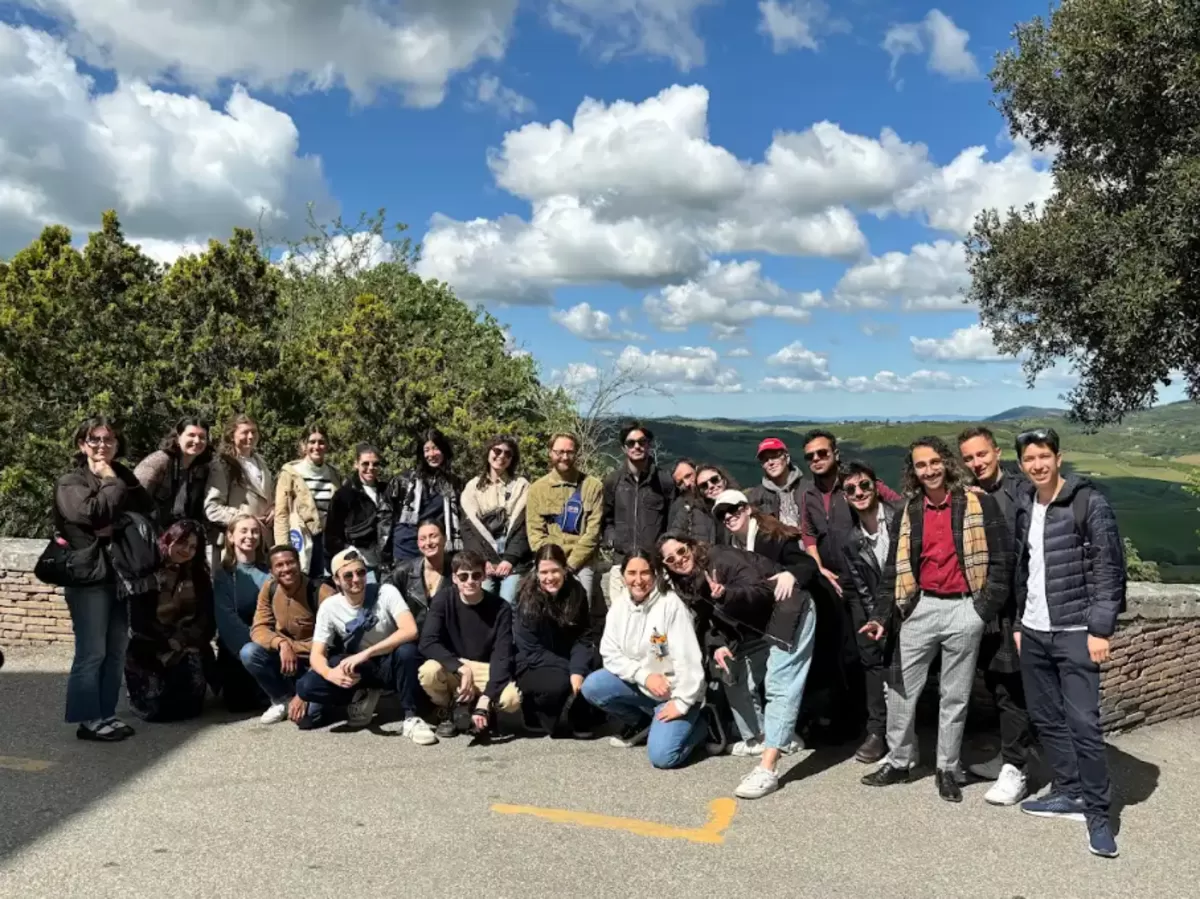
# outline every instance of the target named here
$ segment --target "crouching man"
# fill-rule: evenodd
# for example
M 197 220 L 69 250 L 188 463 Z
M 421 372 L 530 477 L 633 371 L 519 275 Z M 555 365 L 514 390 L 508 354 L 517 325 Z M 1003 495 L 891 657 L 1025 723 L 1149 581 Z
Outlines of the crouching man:
M 419 666 L 416 623 L 399 591 L 392 584 L 367 585 L 368 568 L 361 551 L 351 548 L 336 554 L 329 568 L 340 592 L 321 603 L 314 630 L 310 670 L 298 683 L 297 692 L 301 699 L 327 707 L 345 708 L 350 726 L 359 729 L 370 724 L 381 692 L 395 690 L 403 711 L 402 734 L 422 746 L 438 742 L 431 728 L 417 715 L 418 699 L 417 671 Z

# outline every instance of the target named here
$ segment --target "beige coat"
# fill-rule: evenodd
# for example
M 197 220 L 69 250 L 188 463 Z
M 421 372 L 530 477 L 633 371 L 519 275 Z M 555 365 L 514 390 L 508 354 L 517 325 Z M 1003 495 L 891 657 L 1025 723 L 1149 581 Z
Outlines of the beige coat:
M 289 532 L 291 528 L 291 517 L 293 512 L 311 535 L 322 534 L 324 525 L 314 499 L 303 478 L 293 467 L 294 463 L 288 463 L 282 469 L 276 483 L 274 515 L 275 544 L 290 544 Z M 341 477 L 334 471 L 333 481 L 335 489 L 340 485 Z
M 210 469 L 204 506 L 205 515 L 209 522 L 223 529 L 239 514 L 248 513 L 260 518 L 271 512 L 273 507 L 274 488 L 272 474 L 261 457 L 254 456 L 263 473 L 263 484 L 261 490 L 255 485 L 248 484 L 242 478 L 231 478 L 228 463 L 222 458 L 215 459 Z

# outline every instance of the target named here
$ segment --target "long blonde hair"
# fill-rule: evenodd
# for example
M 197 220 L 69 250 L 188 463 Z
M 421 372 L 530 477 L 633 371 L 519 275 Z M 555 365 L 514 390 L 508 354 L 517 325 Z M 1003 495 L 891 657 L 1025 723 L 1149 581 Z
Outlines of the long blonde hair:
M 224 545 L 221 558 L 221 566 L 227 571 L 231 571 L 237 566 L 237 557 L 233 542 L 234 531 L 241 522 L 248 520 L 252 520 L 259 524 L 259 538 L 254 557 L 254 563 L 264 567 L 267 567 L 267 554 L 266 541 L 262 532 L 261 523 L 257 517 L 247 512 L 236 514 L 226 527 Z

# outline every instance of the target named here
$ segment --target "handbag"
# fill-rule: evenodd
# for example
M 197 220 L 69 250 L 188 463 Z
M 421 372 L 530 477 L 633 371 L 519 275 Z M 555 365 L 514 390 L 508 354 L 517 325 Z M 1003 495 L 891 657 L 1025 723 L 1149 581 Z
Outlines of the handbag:
M 79 574 L 80 569 L 90 572 L 94 572 L 100 548 L 98 543 L 79 551 L 72 550 L 67 541 L 59 534 L 54 534 L 34 565 L 34 575 L 40 581 L 50 585 L 64 587 L 80 586 L 92 582 Z

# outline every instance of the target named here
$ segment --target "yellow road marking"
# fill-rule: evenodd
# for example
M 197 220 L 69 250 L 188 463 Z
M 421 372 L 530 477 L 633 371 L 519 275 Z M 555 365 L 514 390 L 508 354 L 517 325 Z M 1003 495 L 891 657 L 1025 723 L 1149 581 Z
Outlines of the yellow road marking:
M 690 829 L 637 819 L 566 810 L 517 805 L 495 804 L 491 806 L 492 811 L 502 814 L 531 816 L 558 823 L 613 830 L 622 830 L 642 836 L 669 839 L 682 839 L 697 843 L 720 844 L 724 843 L 724 832 L 732 821 L 736 811 L 737 802 L 730 798 L 718 798 L 709 803 L 708 819 L 702 827 Z
M 27 758 L 0 756 L 0 769 L 5 769 L 31 773 L 43 772 L 54 766 L 55 762 Z

